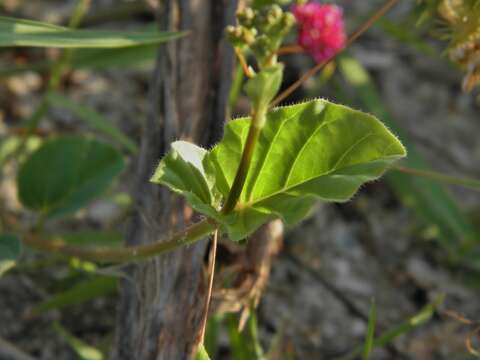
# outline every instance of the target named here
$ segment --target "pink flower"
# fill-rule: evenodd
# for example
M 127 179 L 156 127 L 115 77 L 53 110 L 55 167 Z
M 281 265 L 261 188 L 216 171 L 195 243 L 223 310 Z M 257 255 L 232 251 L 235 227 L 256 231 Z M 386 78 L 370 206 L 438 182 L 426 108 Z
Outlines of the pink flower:
M 302 5 L 293 6 L 293 13 L 297 21 L 299 27 L 297 44 L 313 57 L 317 63 L 323 62 L 329 60 L 339 51 L 345 47 L 346 41 L 346 37 L 344 29 L 343 12 L 341 8 L 335 5 L 325 4 L 321 4 L 313 1 Z

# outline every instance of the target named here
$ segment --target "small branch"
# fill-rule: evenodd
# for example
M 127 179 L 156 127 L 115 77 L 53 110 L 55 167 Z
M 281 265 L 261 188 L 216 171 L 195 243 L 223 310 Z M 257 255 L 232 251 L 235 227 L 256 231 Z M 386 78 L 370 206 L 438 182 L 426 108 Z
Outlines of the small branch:
M 305 52 L 303 51 L 305 50 L 301 47 L 297 45 L 291 45 L 289 46 L 285 46 L 280 48 L 276 51 L 276 55 L 277 55 L 296 54 Z
M 350 36 L 344 49 L 341 51 L 335 54 L 325 61 L 317 64 L 308 71 L 303 75 L 295 82 L 274 99 L 271 104 L 271 108 L 277 105 L 302 85 L 307 80 L 316 73 L 333 60 L 336 56 L 344 51 L 367 30 L 373 25 L 373 23 L 386 13 L 388 10 L 396 4 L 398 0 L 389 0 L 379 9 L 366 21 Z
M 253 75 L 247 63 L 243 54 L 239 48 L 235 47 L 234 46 L 234 50 L 237 57 L 239 61 L 244 73 L 248 78 L 252 78 L 253 76 Z
M 433 171 L 423 170 L 407 167 L 399 166 L 395 166 L 390 169 L 396 171 L 415 176 L 423 177 L 448 184 L 460 186 L 476 191 L 480 191 L 480 180 L 469 178 L 452 176 Z
M 209 311 L 213 287 L 213 283 L 215 268 L 216 257 L 218 237 L 218 230 L 216 230 L 213 235 L 208 265 L 208 287 L 207 294 L 202 322 L 202 326 L 201 331 L 197 340 L 197 344 L 198 346 L 203 344 L 205 335 L 208 318 Z
M 72 256 L 95 261 L 116 263 L 142 260 L 170 251 L 182 246 L 191 244 L 205 237 L 216 229 L 217 224 L 210 220 L 206 219 L 196 223 L 185 229 L 170 236 L 167 240 L 161 240 L 151 243 L 143 245 L 128 247 L 117 248 L 105 247 L 83 247 L 70 245 L 60 237 L 50 240 L 44 239 L 34 234 L 30 234 L 24 237 L 23 242 L 30 247 L 38 250 Z

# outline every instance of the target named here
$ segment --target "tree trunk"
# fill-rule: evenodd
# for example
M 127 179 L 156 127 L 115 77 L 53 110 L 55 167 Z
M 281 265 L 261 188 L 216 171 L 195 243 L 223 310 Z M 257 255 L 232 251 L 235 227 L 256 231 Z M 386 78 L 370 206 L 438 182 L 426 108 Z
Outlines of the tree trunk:
M 159 2 L 159 19 L 161 30 L 176 31 L 190 31 L 186 37 L 165 45 L 160 49 L 152 80 L 149 98 L 150 109 L 143 134 L 141 152 L 139 156 L 134 197 L 136 207 L 127 231 L 127 245 L 151 242 L 192 221 L 192 212 L 177 198 L 173 196 L 165 189 L 149 183 L 150 176 L 171 142 L 178 139 L 186 139 L 205 146 L 211 145 L 220 138 L 225 118 L 233 60 L 231 48 L 223 41 L 223 29 L 228 24 L 233 23 L 236 4 L 235 0 L 163 0 Z M 191 359 L 194 352 L 195 340 L 199 333 L 206 290 L 204 259 L 206 244 L 205 240 L 143 263 L 130 266 L 127 278 L 122 282 L 115 337 L 111 359 Z

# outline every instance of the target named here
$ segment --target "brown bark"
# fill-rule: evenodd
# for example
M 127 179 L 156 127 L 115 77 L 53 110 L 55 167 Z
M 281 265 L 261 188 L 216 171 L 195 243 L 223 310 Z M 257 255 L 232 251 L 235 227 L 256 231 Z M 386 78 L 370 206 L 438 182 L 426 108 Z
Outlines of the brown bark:
M 276 219 L 260 227 L 249 239 L 245 247 L 240 247 L 230 242 L 223 243 L 233 260 L 228 264 L 226 264 L 216 276 L 216 283 L 211 311 L 216 313 L 237 312 L 241 312 L 240 325 L 242 329 L 252 308 L 256 308 L 267 284 L 273 262 L 281 249 L 283 241 L 283 221 Z M 231 287 L 225 288 L 221 285 L 225 283 L 232 283 Z
M 153 77 L 149 96 L 150 110 L 145 126 L 137 171 L 137 184 L 134 193 L 136 208 L 127 232 L 127 244 L 132 245 L 152 241 L 190 221 L 191 212 L 179 199 L 172 196 L 167 190 L 148 182 L 159 160 L 167 150 L 171 141 L 185 139 L 207 146 L 218 140 L 222 132 L 226 111 L 233 59 L 232 51 L 222 39 L 223 29 L 228 23 L 233 23 L 236 0 L 164 0 L 159 2 L 159 19 L 161 29 L 172 31 L 187 30 L 191 33 L 181 40 L 165 44 L 160 50 Z M 156 258 L 148 262 L 131 266 L 128 277 L 122 284 L 115 339 L 111 359 L 190 359 L 195 350 L 195 339 L 199 332 L 205 295 L 204 264 L 205 240 L 196 244 Z

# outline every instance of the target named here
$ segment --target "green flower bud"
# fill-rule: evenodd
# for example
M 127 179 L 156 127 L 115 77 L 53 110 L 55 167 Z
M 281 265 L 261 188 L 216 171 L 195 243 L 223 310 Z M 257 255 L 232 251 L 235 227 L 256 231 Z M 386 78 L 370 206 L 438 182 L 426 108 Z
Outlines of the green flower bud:
M 254 24 L 255 14 L 255 12 L 250 8 L 245 8 L 245 9 L 238 11 L 236 15 L 238 23 L 243 26 L 248 28 L 252 28 Z

